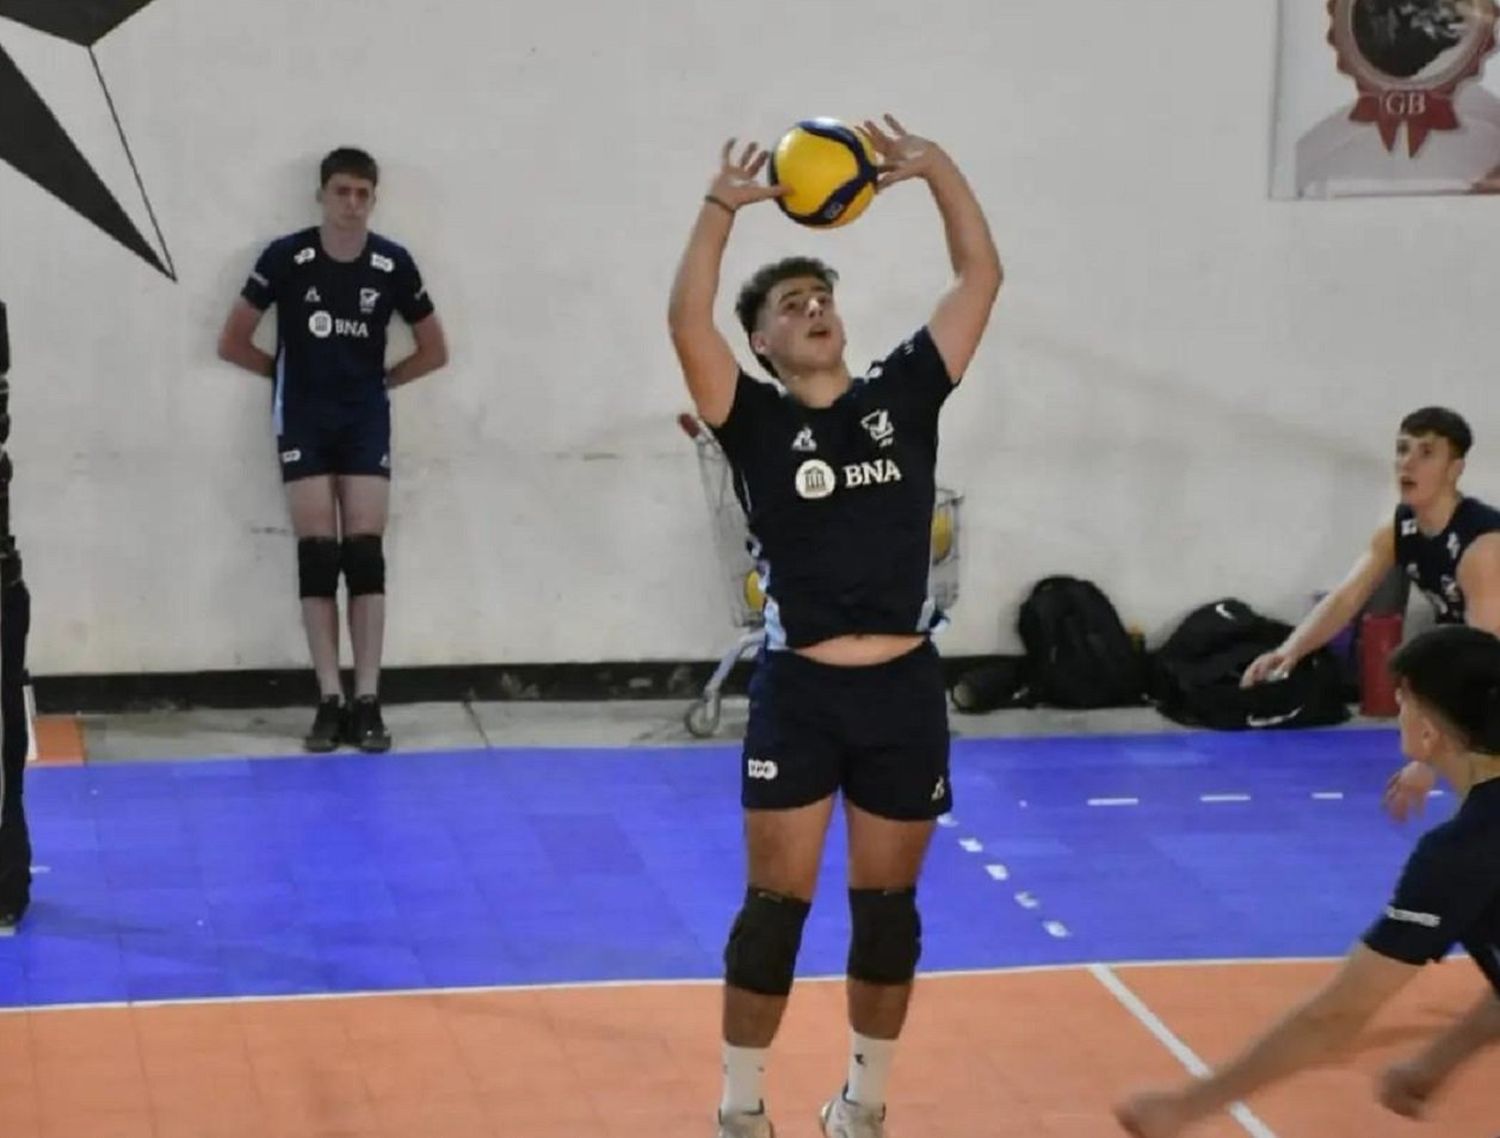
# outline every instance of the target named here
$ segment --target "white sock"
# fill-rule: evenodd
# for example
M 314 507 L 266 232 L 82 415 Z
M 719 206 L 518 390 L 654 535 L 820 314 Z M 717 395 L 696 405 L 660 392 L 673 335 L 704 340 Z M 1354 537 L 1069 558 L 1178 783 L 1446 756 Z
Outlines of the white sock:
M 722 1113 L 756 1113 L 763 1109 L 763 1081 L 767 1049 L 740 1047 L 725 1043 L 723 1047 L 723 1061 L 724 1083 L 720 1109 Z
M 888 1078 L 896 1041 L 875 1039 L 853 1032 L 850 1061 L 844 1097 L 852 1102 L 871 1107 L 884 1106 Z

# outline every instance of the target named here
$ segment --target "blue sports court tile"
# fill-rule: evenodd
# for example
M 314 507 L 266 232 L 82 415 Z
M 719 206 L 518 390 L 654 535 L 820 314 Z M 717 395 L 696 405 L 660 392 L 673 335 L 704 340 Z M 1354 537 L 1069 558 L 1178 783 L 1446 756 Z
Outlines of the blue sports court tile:
M 432 986 L 432 982 L 419 955 L 411 948 L 388 942 L 377 942 L 325 946 L 324 959 L 330 986 L 335 990 L 362 991 L 378 991 L 398 989 L 419 989 Z
M 28 787 L 38 852 L 37 905 L 22 935 L 0 942 L 0 1003 L 41 1003 L 679 977 L 717 977 L 724 938 L 744 893 L 735 746 L 622 750 L 523 750 L 119 765 L 35 771 Z M 1379 813 L 1380 789 L 1399 761 L 1392 731 L 1358 731 L 956 741 L 954 752 L 955 815 L 937 830 L 922 893 L 925 968 L 980 968 L 1093 960 L 1315 955 L 1340 953 L 1376 911 L 1415 836 L 1453 807 L 1437 801 L 1422 824 L 1398 828 Z M 841 822 L 836 820 L 800 966 L 802 974 L 841 972 L 848 942 Z M 1247 800 L 1210 805 L 1202 798 L 1227 793 Z M 1088 802 L 1111 798 L 1136 800 L 1117 809 Z

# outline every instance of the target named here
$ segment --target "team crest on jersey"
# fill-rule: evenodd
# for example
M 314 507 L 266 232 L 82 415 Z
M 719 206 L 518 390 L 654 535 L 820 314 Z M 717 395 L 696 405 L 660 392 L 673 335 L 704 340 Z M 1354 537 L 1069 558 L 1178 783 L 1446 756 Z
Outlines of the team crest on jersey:
M 315 258 L 316 254 L 315 250 L 311 247 L 305 247 L 297 252 L 293 258 L 295 264 L 301 265 L 311 261 Z
M 1447 542 L 1447 549 L 1450 556 L 1455 559 L 1459 556 L 1460 548 L 1460 539 L 1457 533 L 1450 533 Z
M 380 290 L 372 288 L 360 288 L 360 310 L 362 314 L 369 315 L 373 313 L 380 297 Z
M 822 499 L 832 494 L 836 487 L 836 476 L 834 470 L 825 462 L 819 459 L 811 459 L 802 463 L 797 470 L 795 477 L 796 492 L 804 499 Z
M 798 431 L 791 444 L 791 449 L 800 452 L 812 452 L 818 448 L 810 426 L 804 426 Z
M 370 260 L 371 266 L 378 270 L 388 273 L 394 272 L 395 265 L 392 259 L 377 253 L 372 253 Z
M 887 409 L 879 409 L 864 416 L 860 421 L 862 426 L 866 429 L 873 441 L 883 448 L 892 445 L 894 438 L 894 428 Z
M 1402 520 L 1401 525 L 1401 535 L 1406 536 L 1415 535 L 1418 531 L 1418 525 L 1415 518 L 1407 518 Z

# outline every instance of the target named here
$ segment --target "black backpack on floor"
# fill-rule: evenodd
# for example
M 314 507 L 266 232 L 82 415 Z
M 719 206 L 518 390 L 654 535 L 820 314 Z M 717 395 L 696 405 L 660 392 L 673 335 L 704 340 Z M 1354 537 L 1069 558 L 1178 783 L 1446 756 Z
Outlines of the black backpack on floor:
M 1020 606 L 1017 629 L 1024 646 L 1031 694 L 1040 703 L 1056 707 L 1080 709 L 1140 705 L 1145 699 L 1146 675 L 1143 657 L 1106 595 L 1091 582 L 1068 576 L 1051 576 L 1038 582 Z
M 1244 670 L 1259 656 L 1280 646 L 1292 631 L 1289 625 L 1261 616 L 1239 600 L 1228 598 L 1193 610 L 1153 655 L 1149 691 L 1162 715 L 1185 725 L 1224 730 L 1236 730 L 1325 726 L 1343 722 L 1349 718 L 1338 661 L 1326 648 L 1309 655 L 1284 679 L 1267 681 L 1247 689 L 1240 686 Z
M 958 678 L 950 689 L 950 698 L 955 711 L 976 714 L 1002 709 L 1034 707 L 1037 702 L 1030 689 L 1025 659 L 1021 657 L 997 657 L 977 664 Z

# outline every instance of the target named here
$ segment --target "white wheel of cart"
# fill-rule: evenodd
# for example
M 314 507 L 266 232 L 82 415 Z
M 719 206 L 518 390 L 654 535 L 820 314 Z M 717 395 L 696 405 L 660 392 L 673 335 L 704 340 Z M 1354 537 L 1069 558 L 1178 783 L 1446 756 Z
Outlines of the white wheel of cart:
M 711 738 L 718 729 L 721 716 L 721 700 L 716 693 L 715 696 L 702 698 L 694 702 L 687 710 L 684 716 L 684 724 L 688 732 L 696 738 Z

